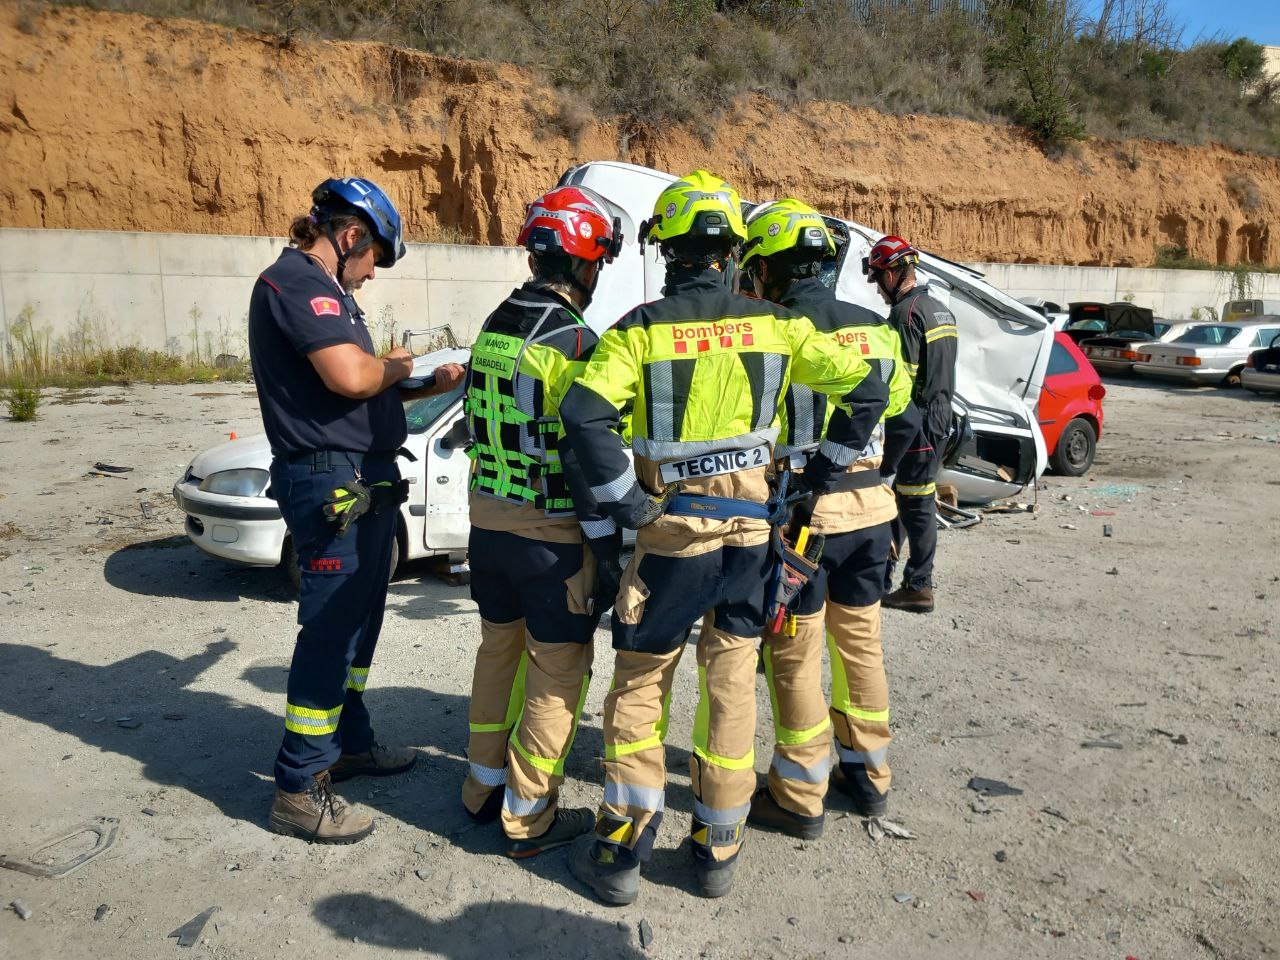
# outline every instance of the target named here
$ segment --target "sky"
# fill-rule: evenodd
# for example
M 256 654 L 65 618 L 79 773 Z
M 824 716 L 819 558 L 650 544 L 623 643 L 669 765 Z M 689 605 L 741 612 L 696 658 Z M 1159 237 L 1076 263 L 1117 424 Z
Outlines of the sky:
M 1183 27 L 1183 44 L 1190 44 L 1198 38 L 1222 37 L 1229 40 L 1244 36 L 1260 44 L 1280 46 L 1280 0 L 1167 0 L 1169 11 Z M 1096 9 L 1100 0 L 1087 0 L 1084 4 L 1086 10 Z

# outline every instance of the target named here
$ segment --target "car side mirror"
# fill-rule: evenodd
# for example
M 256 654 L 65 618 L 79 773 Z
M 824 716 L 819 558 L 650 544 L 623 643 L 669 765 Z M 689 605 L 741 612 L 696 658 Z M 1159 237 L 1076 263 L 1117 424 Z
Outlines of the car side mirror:
M 443 435 L 439 441 L 442 450 L 466 449 L 473 441 L 467 417 L 459 417 L 454 423 L 448 432 Z

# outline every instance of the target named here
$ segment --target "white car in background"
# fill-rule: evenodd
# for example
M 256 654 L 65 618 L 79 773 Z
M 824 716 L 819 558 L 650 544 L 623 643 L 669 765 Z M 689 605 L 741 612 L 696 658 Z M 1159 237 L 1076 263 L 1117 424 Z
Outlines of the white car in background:
M 1179 381 L 1184 383 L 1236 387 L 1241 385 L 1241 374 L 1252 352 L 1268 347 L 1280 331 L 1280 315 L 1225 323 L 1206 323 L 1195 326 L 1170 342 L 1141 345 L 1135 349 L 1138 359 L 1133 365 L 1133 371 L 1141 376 Z
M 179 508 L 186 513 L 185 530 L 192 542 L 205 553 L 241 564 L 257 566 L 282 565 L 290 577 L 297 578 L 296 556 L 277 503 L 269 495 L 270 448 L 264 434 L 224 442 L 195 456 L 172 491 Z M 410 482 L 408 501 L 401 505 L 392 569 L 401 561 L 441 555 L 459 563 L 465 558 L 469 533 L 468 487 L 471 462 L 463 450 L 455 447 L 448 433 L 461 416 L 462 387 L 453 392 L 406 402 L 405 411 L 409 434 L 404 446 L 418 458 L 415 463 L 402 456 L 398 461 L 401 472 Z M 469 362 L 469 350 L 449 348 L 423 355 L 415 361 L 414 377 L 425 377 L 439 364 Z

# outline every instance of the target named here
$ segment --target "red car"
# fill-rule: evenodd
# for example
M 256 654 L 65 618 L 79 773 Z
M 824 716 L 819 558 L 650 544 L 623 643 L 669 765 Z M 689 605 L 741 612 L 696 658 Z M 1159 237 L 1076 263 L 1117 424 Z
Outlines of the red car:
M 1102 401 L 1106 393 L 1097 373 L 1073 340 L 1062 332 L 1057 332 L 1052 349 L 1038 406 L 1038 419 L 1050 457 L 1050 464 L 1057 473 L 1070 476 L 1082 476 L 1092 466 L 1103 421 Z

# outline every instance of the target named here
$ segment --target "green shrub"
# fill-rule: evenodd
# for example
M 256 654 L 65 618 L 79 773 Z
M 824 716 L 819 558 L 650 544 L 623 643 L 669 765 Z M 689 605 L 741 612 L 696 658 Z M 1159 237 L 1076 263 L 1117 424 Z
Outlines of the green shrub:
M 21 384 L 16 384 L 10 388 L 6 399 L 10 418 L 15 421 L 25 422 L 34 420 L 41 399 L 39 389 Z

